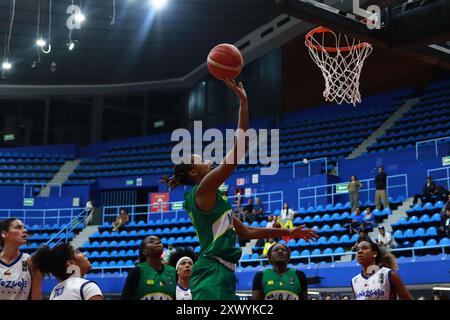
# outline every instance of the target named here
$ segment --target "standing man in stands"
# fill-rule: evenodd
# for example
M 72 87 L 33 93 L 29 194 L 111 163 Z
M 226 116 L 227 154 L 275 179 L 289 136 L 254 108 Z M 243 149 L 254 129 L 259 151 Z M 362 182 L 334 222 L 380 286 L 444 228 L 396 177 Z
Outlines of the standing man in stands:
M 384 171 L 382 166 L 378 166 L 378 173 L 376 177 L 375 178 L 375 189 L 376 187 L 375 199 L 376 209 L 380 210 L 381 202 L 382 201 L 384 209 L 389 208 L 389 204 L 388 201 L 386 187 L 387 189 L 387 175 Z

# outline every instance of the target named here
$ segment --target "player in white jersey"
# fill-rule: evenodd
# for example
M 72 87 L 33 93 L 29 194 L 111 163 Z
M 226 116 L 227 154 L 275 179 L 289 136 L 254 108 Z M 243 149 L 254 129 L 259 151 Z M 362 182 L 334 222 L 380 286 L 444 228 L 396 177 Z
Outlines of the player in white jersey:
M 19 247 L 27 243 L 27 231 L 21 220 L 13 218 L 0 221 L 0 245 L 1 249 L 0 256 L 0 300 L 24 300 L 33 299 L 40 300 L 41 294 L 40 290 L 42 277 L 40 272 L 32 271 L 30 256 L 25 253 L 21 253 Z
M 377 244 L 370 241 L 364 240 L 357 245 L 357 261 L 363 268 L 362 272 L 353 278 L 351 282 L 352 287 L 356 300 L 397 300 L 397 295 L 403 300 L 412 300 L 413 298 L 396 271 L 397 267 L 395 262 L 395 258 L 390 253 L 381 251 Z
M 84 254 L 73 248 L 70 244 L 64 243 L 51 248 L 45 246 L 40 248 L 32 257 L 33 265 L 44 274 L 50 274 L 57 278 L 59 282 L 52 291 L 48 300 L 104 300 L 103 295 L 99 287 L 95 282 L 84 279 L 84 275 L 90 270 L 91 264 Z
M 169 260 L 169 264 L 175 267 L 177 275 L 176 300 L 192 300 L 192 297 L 190 287 L 190 279 L 192 272 L 192 268 L 196 259 L 196 255 L 192 250 L 183 248 L 178 248 L 171 256 Z

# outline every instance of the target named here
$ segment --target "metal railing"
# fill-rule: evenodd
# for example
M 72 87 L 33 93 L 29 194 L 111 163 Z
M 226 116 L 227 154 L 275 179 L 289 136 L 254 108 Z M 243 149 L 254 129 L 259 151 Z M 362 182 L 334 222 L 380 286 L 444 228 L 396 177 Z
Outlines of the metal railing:
M 439 154 L 438 145 L 438 141 L 448 139 L 450 139 L 450 136 L 446 136 L 448 137 L 445 137 L 433 139 L 416 142 L 416 160 L 418 160 L 419 156 L 419 146 L 425 144 L 432 142 L 434 142 L 435 150 L 435 154 L 437 158 Z
M 334 205 L 336 196 L 341 196 L 346 194 L 349 192 L 346 190 L 338 190 L 338 186 L 346 185 L 350 182 L 343 182 L 339 183 L 303 188 L 298 188 L 298 208 L 300 209 L 302 206 L 302 200 L 314 200 L 314 206 L 317 207 L 317 199 L 325 197 L 327 201 L 326 202 L 327 204 L 330 203 Z M 389 191 L 393 191 L 394 188 L 400 188 L 404 189 L 402 195 L 406 198 L 408 198 L 408 181 L 407 174 L 403 174 L 399 175 L 387 176 L 387 186 L 386 186 L 388 195 L 389 197 Z M 374 183 L 374 179 L 365 179 L 363 180 L 358 180 L 363 184 L 363 188 L 359 190 L 359 194 L 361 199 L 361 194 L 367 194 L 367 200 L 370 200 L 374 198 L 375 188 Z M 404 179 L 404 183 L 394 184 L 393 180 L 398 179 Z M 301 195 L 306 192 L 311 193 L 307 195 Z
M 315 255 L 301 256 L 291 257 L 291 262 L 300 260 L 305 259 L 308 261 L 307 266 L 308 269 L 312 267 L 312 263 L 311 263 L 313 259 L 331 257 L 331 267 L 333 268 L 336 263 L 340 263 L 345 261 L 337 261 L 339 257 L 346 256 L 351 256 L 351 262 L 354 262 L 356 266 L 358 264 L 353 257 L 356 256 L 356 252 L 348 251 L 349 252 L 328 254 Z M 448 254 L 445 252 L 446 248 L 450 248 L 450 245 L 437 245 L 435 246 L 412 247 L 404 248 L 392 249 L 391 252 L 403 252 L 408 251 L 412 252 L 411 262 L 415 262 L 418 256 L 416 251 L 421 250 L 425 250 L 440 249 L 441 253 L 441 259 L 445 260 Z M 134 268 L 135 266 L 131 266 L 93 267 L 90 271 L 101 271 L 102 277 L 109 270 L 119 270 L 120 274 L 125 271 Z M 242 267 L 242 263 L 253 263 L 258 262 L 261 268 L 265 262 L 269 263 L 267 258 L 257 258 L 259 259 L 240 260 L 238 263 L 238 267 Z
M 296 177 L 295 166 L 299 164 L 307 165 L 308 167 L 308 176 L 311 176 L 311 163 L 314 162 L 325 162 L 325 174 L 329 173 L 328 172 L 328 158 L 324 157 L 322 158 L 318 158 L 309 160 L 305 160 L 308 162 L 300 161 L 294 162 L 292 166 L 293 166 L 293 172 L 292 177 L 294 178 Z
M 128 214 L 130 218 L 130 221 L 135 221 L 135 218 L 139 216 L 143 216 L 147 218 L 147 224 L 150 220 L 151 215 L 160 215 L 160 220 L 163 220 L 165 215 L 172 213 L 176 219 L 180 212 L 185 212 L 183 205 L 184 201 L 178 201 L 174 202 L 162 202 L 155 204 L 133 205 L 111 206 L 107 206 L 103 207 L 103 222 L 113 223 L 119 214 L 121 209 L 124 209 Z M 284 195 L 283 191 L 275 191 L 271 192 L 267 192 L 252 194 L 247 196 L 243 195 L 237 196 L 229 196 L 228 198 L 234 210 L 237 206 L 237 202 L 233 200 L 240 198 L 244 199 L 252 197 L 255 204 L 255 198 L 260 198 L 262 205 L 266 211 L 271 212 L 277 208 L 281 209 L 284 202 Z M 161 209 L 155 212 L 151 212 L 152 205 Z M 168 207 L 169 209 L 164 210 L 164 207 Z M 175 205 L 177 209 L 173 209 Z M 245 203 L 242 204 L 244 207 Z
M 26 224 L 30 224 L 29 221 L 37 221 L 40 223 L 34 223 L 44 225 L 46 224 L 60 224 L 61 220 L 65 218 L 71 221 L 77 216 L 79 215 L 81 211 L 86 210 L 83 208 L 57 208 L 55 209 L 0 209 L 0 219 L 7 218 L 17 218 L 22 220 Z M 49 220 L 54 221 L 51 223 L 49 221 Z
M 45 245 L 52 245 L 50 244 L 56 245 L 63 241 L 63 239 L 66 244 L 69 240 L 69 234 L 74 230 L 80 225 L 84 225 L 86 220 L 88 216 L 86 209 L 83 209 L 80 213 L 80 214 L 75 217 L 68 223 L 58 232 L 45 243 Z M 60 237 L 63 233 L 65 237 Z M 56 242 L 55 241 L 54 243 L 55 239 L 59 239 Z
M 312 259 L 320 258 L 324 258 L 331 257 L 331 263 L 333 264 L 337 262 L 335 257 L 351 256 L 351 261 L 354 261 L 354 256 L 358 253 L 351 251 L 347 251 L 349 252 L 328 254 L 312 255 L 291 257 L 290 261 L 295 260 L 306 259 L 308 262 L 308 269 Z M 438 245 L 434 246 L 412 247 L 405 248 L 391 249 L 391 252 L 395 252 L 412 251 L 412 257 L 411 261 L 415 262 L 417 256 L 416 251 L 425 249 L 429 250 L 434 249 L 441 249 L 441 253 L 442 255 L 441 259 L 444 260 L 446 259 L 446 255 L 445 248 L 450 248 L 450 245 Z M 242 266 L 242 262 L 243 263 L 251 262 L 249 263 L 259 262 L 262 267 L 264 262 L 268 262 L 268 258 L 257 258 L 259 259 L 240 260 L 237 266 Z
M 36 186 L 40 187 L 39 193 L 47 186 L 51 187 L 50 188 L 50 192 L 53 186 L 59 187 L 59 197 L 61 197 L 62 191 L 62 184 L 58 183 L 25 183 L 23 186 L 23 197 L 33 197 L 33 187 L 37 187 Z M 30 187 L 28 191 L 30 192 L 27 192 L 27 186 Z
M 450 190 L 450 166 L 448 167 L 444 167 L 432 169 L 427 170 L 427 176 L 433 176 L 433 180 L 436 182 L 441 181 L 445 181 L 447 184 L 447 190 Z M 434 174 L 436 172 L 443 172 L 445 173 L 445 177 L 441 178 L 436 178 Z

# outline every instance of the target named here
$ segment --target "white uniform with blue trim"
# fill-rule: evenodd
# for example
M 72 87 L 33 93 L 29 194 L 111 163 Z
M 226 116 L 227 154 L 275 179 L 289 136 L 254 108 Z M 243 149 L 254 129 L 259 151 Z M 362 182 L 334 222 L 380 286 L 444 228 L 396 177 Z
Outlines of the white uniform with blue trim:
M 28 267 L 28 260 L 30 256 L 22 252 L 13 262 L 7 264 L 0 260 L 0 300 L 27 300 L 29 296 L 31 289 L 31 274 Z
M 351 282 L 353 290 L 355 294 L 356 300 L 396 300 L 396 294 L 392 287 L 391 289 L 390 277 L 391 269 L 383 267 L 373 274 L 368 278 L 361 273 L 354 277 Z
M 52 291 L 49 300 L 88 300 L 94 296 L 99 295 L 103 295 L 100 289 L 96 283 L 79 277 L 72 277 L 60 282 Z
M 183 288 L 178 285 L 177 284 L 176 291 L 176 300 L 192 300 L 192 297 L 190 288 L 186 289 Z

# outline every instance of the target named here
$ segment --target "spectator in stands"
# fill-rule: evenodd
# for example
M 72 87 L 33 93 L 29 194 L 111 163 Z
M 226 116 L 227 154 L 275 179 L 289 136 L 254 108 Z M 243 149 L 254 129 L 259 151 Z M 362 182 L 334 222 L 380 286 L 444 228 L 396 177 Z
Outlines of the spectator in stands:
M 434 198 L 437 194 L 437 187 L 435 182 L 433 181 L 431 176 L 428 176 L 424 185 L 422 189 L 422 194 L 415 194 L 413 202 L 411 206 L 410 205 L 411 208 L 415 205 L 417 204 L 419 198 L 421 199 L 422 205 L 428 202 L 432 202 Z
M 440 236 L 443 237 L 450 237 L 450 194 L 448 197 L 448 200 L 444 208 L 443 213 L 441 216 L 441 225 L 439 229 Z
M 274 217 L 273 215 L 273 223 L 272 228 L 280 228 L 282 227 L 279 221 L 279 217 L 275 215 Z
M 375 189 L 376 187 L 375 199 L 376 209 L 380 210 L 381 208 L 381 201 L 383 204 L 383 208 L 389 208 L 389 204 L 388 201 L 386 188 L 387 186 L 387 175 L 384 171 L 382 166 L 378 166 L 377 170 L 378 172 L 377 176 L 375 178 Z
M 192 300 L 192 297 L 190 289 L 190 278 L 192 273 L 192 269 L 195 262 L 197 258 L 195 253 L 191 250 L 187 248 L 179 248 L 170 256 L 169 265 L 175 268 L 177 273 L 177 281 L 176 296 L 176 300 Z
M 269 217 L 268 215 L 267 221 L 266 228 L 273 228 L 274 221 L 274 217 L 270 215 Z
M 371 209 L 369 208 L 371 207 L 367 207 L 365 211 L 366 213 L 363 219 L 362 224 L 365 229 L 371 232 L 376 225 L 376 221 Z
M 43 274 L 51 274 L 60 282 L 55 286 L 50 295 L 49 300 L 104 300 L 102 292 L 96 283 L 83 278 L 91 268 L 91 264 L 85 254 L 81 253 L 78 249 L 74 249 L 69 243 L 61 243 L 52 248 L 45 246 L 38 249 L 32 258 L 32 265 Z
M 86 223 L 86 225 L 88 225 L 92 224 L 94 215 L 95 209 L 91 200 L 90 198 L 86 203 L 85 209 L 87 214 Z
M 254 212 L 256 218 L 257 216 L 263 214 L 264 212 L 263 208 L 261 204 L 260 198 L 256 197 L 258 198 L 255 199 Z
M 352 235 L 357 232 L 360 228 L 364 227 L 363 220 L 364 220 L 364 216 L 361 214 L 361 210 L 358 206 L 355 211 L 351 216 L 351 227 L 350 234 Z
M 264 245 L 263 254 L 262 252 L 262 257 L 266 257 L 269 249 L 272 245 L 276 244 L 275 240 L 272 238 L 270 238 Z
M 129 222 L 129 216 L 124 209 L 121 209 L 120 212 L 119 216 L 117 217 L 115 222 L 113 223 L 113 227 L 112 231 L 117 231 L 123 226 Z
M 270 247 L 267 254 L 269 263 L 274 267 L 256 273 L 254 278 L 252 300 L 308 300 L 307 280 L 306 276 L 302 271 L 288 267 L 291 252 L 287 246 L 282 244 L 275 244 Z
M 43 276 L 39 270 L 35 268 L 29 254 L 20 251 L 20 247 L 26 244 L 28 235 L 25 226 L 21 220 L 14 218 L 10 218 L 5 220 L 0 221 L 0 300 L 29 300 L 27 299 L 37 300 L 41 300 L 41 284 Z M 8 284 L 21 282 L 22 286 L 11 288 Z
M 372 241 L 368 235 L 367 231 L 363 228 L 362 227 L 359 231 L 359 236 L 355 244 L 352 248 L 352 251 L 356 251 L 358 244 L 364 241 L 372 242 Z
M 359 205 L 359 191 L 363 186 L 360 181 L 359 181 L 355 175 L 351 175 L 351 181 L 348 185 L 349 197 L 352 212 L 354 212 Z
M 175 268 L 169 265 L 164 264 L 161 257 L 164 249 L 159 238 L 155 236 L 148 236 L 143 241 L 139 249 L 139 262 L 136 267 L 130 270 L 127 277 L 122 293 L 121 300 L 172 300 L 176 298 L 176 292 L 177 276 Z
M 176 251 L 176 250 L 173 245 L 173 242 L 171 241 L 168 242 L 168 247 L 166 251 L 164 253 L 163 259 L 163 263 L 168 263 L 171 257 L 171 255 L 175 253 Z
M 255 214 L 253 200 L 252 198 L 248 198 L 247 203 L 247 204 L 243 209 L 244 217 L 244 221 L 249 221 L 247 222 L 252 223 L 255 219 Z
M 380 249 L 380 250 L 389 252 L 393 246 L 394 245 L 394 241 L 392 237 L 391 233 L 385 231 L 385 230 L 384 226 L 380 225 L 378 228 L 379 233 L 377 239 L 378 245 Z
M 285 203 L 282 210 L 281 211 L 279 222 L 282 228 L 292 229 L 294 228 L 293 224 L 293 220 L 296 212 L 289 208 L 289 207 L 288 203 Z

